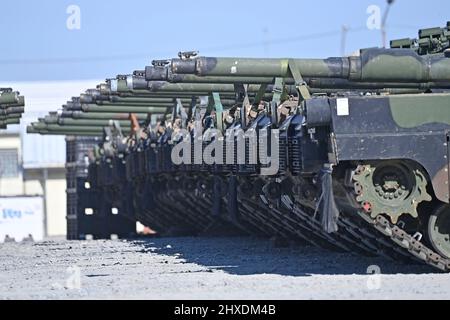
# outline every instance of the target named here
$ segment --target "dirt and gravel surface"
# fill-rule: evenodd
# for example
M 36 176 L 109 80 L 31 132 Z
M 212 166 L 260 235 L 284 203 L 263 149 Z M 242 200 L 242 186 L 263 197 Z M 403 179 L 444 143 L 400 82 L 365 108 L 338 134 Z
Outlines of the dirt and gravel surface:
M 286 248 L 277 248 L 267 240 L 248 238 L 155 238 L 146 240 L 71 242 L 57 239 L 39 243 L 12 243 L 0 244 L 0 299 L 424 299 L 450 299 L 450 274 L 440 274 L 425 266 L 410 266 L 379 258 L 365 258 L 348 254 L 340 254 L 306 246 L 297 245 Z M 368 270 L 377 270 L 377 266 L 382 270 L 380 275 L 367 275 Z

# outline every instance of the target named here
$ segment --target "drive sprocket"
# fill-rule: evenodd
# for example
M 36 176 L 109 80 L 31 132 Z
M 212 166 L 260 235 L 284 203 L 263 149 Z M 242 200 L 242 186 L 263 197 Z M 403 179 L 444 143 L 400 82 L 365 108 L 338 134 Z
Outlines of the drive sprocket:
M 415 218 L 419 217 L 418 216 L 417 206 L 424 201 L 431 201 L 432 197 L 427 193 L 427 180 L 421 168 L 407 161 L 393 160 L 391 161 L 382 161 L 375 164 L 360 164 L 353 173 L 352 179 L 356 196 L 356 200 L 361 206 L 363 210 L 373 218 L 383 214 L 388 216 L 393 224 L 397 223 L 400 216 L 407 214 Z

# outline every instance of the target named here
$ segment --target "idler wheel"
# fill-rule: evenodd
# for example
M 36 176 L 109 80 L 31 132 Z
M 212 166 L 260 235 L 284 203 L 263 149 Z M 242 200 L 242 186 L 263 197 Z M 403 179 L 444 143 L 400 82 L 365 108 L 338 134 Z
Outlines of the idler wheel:
M 445 204 L 438 207 L 435 211 L 430 217 L 428 225 L 428 237 L 431 244 L 436 251 L 445 257 L 450 258 L 450 205 Z

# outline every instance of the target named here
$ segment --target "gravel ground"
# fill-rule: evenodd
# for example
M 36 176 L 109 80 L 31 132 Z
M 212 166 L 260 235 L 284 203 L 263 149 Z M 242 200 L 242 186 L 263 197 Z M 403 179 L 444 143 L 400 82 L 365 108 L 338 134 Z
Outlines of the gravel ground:
M 440 274 L 425 266 L 413 266 L 378 258 L 365 258 L 348 254 L 340 254 L 306 246 L 294 246 L 287 248 L 276 248 L 269 241 L 250 238 L 157 238 L 148 240 L 71 242 L 56 239 L 40 243 L 14 243 L 0 244 L 0 299 L 276 299 L 450 299 L 450 274 Z M 374 276 L 367 275 L 369 266 L 379 266 L 382 274 Z

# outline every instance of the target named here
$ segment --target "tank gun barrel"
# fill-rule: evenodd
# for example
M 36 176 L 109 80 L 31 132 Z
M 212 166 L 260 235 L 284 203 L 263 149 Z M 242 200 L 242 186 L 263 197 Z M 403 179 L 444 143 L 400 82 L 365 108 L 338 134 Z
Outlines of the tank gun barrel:
M 87 113 L 80 111 L 61 111 L 60 118 L 84 119 L 110 120 L 128 120 L 130 116 L 130 113 L 95 113 L 93 112 Z M 138 120 L 146 120 L 149 114 L 143 113 L 134 113 L 134 114 Z
M 193 59 L 172 59 L 170 63 L 171 72 L 178 74 L 188 74 L 200 76 L 239 77 L 281 77 L 288 78 L 292 77 L 292 72 L 300 72 L 303 77 L 316 78 L 333 78 L 364 82 L 405 82 L 409 83 L 424 82 L 450 82 L 450 61 L 446 54 L 427 55 L 423 56 L 409 49 L 376 49 L 360 50 L 360 56 L 330 58 L 326 59 L 269 59 L 198 57 Z

